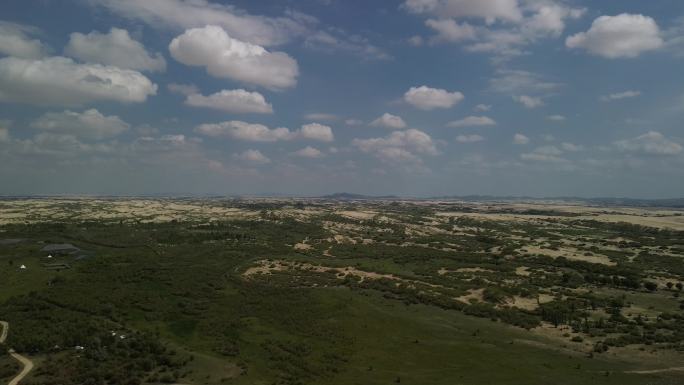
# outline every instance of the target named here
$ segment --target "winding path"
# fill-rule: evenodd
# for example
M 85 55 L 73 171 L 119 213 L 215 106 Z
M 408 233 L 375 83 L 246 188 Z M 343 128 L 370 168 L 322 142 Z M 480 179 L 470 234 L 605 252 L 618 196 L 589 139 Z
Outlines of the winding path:
M 647 370 L 643 370 L 627 371 L 624 373 L 645 374 L 654 374 L 667 372 L 676 371 L 684 371 L 684 367 L 672 367 L 668 368 L 661 369 Z
M 22 371 L 9 382 L 8 385 L 18 385 L 23 378 L 33 369 L 34 363 L 29 359 L 17 353 L 13 349 L 9 349 L 9 352 L 12 357 L 23 365 Z M 4 344 L 8 334 L 9 328 L 9 323 L 5 321 L 0 321 L 0 325 L 2 325 L 2 331 L 0 334 L 0 344 Z
M 9 324 L 5 321 L 0 321 L 0 325 L 2 325 L 2 331 L 0 334 L 0 344 L 4 344 L 5 341 L 7 337 L 9 328 Z

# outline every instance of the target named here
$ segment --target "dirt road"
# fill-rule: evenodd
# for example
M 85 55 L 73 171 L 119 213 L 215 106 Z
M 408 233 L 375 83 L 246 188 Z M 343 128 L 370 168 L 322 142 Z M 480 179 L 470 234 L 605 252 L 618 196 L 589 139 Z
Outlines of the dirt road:
M 0 344 L 4 344 L 5 340 L 6 340 L 9 328 L 9 324 L 5 321 L 0 321 L 0 325 L 2 325 L 2 331 L 0 334 Z
M 624 373 L 645 374 L 654 374 L 667 372 L 676 371 L 684 371 L 684 367 L 673 367 L 669 368 L 659 369 L 649 370 L 645 370 L 627 371 Z
M 13 351 L 13 349 L 9 349 L 10 356 L 21 363 L 23 367 L 22 371 L 9 382 L 8 385 L 19 385 L 20 381 L 23 380 L 25 376 L 29 374 L 34 367 L 34 363 L 29 359 Z M 2 331 L 0 334 L 0 344 L 4 344 L 8 334 L 9 328 L 9 323 L 5 321 L 0 321 L 0 325 L 2 325 Z
M 23 378 L 33 369 L 34 365 L 32 361 L 25 357 L 11 350 L 10 354 L 13 358 L 20 362 L 23 366 L 22 371 L 14 378 L 7 385 L 18 385 Z

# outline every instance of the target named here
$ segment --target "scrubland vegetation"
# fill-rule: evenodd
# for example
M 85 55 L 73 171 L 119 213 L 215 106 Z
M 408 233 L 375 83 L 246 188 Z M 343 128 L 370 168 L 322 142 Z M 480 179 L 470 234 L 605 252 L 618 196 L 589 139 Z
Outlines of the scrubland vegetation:
M 35 202 L 41 214 L 3 222 L 0 230 L 0 286 L 0 318 L 11 324 L 6 346 L 36 359 L 37 367 L 24 382 L 28 384 L 132 384 L 155 383 L 213 384 L 551 384 L 672 384 L 684 379 L 684 231 L 675 227 L 638 225 L 638 218 L 675 217 L 679 214 L 630 209 L 630 222 L 608 220 L 614 209 L 462 203 L 453 202 L 237 200 L 204 200 L 161 202 L 141 220 L 138 203 L 94 201 Z M 50 270 L 42 246 L 53 243 L 70 243 L 82 250 L 79 254 L 54 255 L 48 263 L 68 263 L 70 269 Z M 0 379 L 11 378 L 19 367 L 4 354 L 0 358 Z M 11 211 L 31 204 L 2 201 L 0 214 Z

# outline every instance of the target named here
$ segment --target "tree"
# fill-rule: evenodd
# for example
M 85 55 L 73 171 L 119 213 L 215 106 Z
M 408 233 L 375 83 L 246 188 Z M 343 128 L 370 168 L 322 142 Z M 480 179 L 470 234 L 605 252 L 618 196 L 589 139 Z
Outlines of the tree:
M 647 290 L 652 291 L 658 290 L 657 289 L 657 284 L 653 282 L 647 281 L 644 282 L 644 286 Z

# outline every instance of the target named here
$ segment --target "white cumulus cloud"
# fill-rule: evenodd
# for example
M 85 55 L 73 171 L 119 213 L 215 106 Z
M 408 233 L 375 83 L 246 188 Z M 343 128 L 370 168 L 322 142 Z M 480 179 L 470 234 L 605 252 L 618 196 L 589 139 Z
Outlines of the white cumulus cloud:
M 223 28 L 213 25 L 208 25 L 204 27 L 186 30 L 183 34 L 173 39 L 169 46 L 170 53 L 174 59 L 186 65 L 205 67 L 208 73 L 215 77 L 232 79 L 244 83 L 262 86 L 271 89 L 281 89 L 295 86 L 299 72 L 297 62 L 284 52 L 270 52 L 261 46 L 249 43 L 230 37 Z
M 36 28 L 20 24 L 0 21 L 0 54 L 4 54 L 10 56 L 28 59 L 37 59 L 46 56 L 48 49 L 40 40 L 31 38 L 30 35 L 36 32 Z
M 249 149 L 243 152 L 239 153 L 233 155 L 234 158 L 240 161 L 253 164 L 267 164 L 271 162 L 271 160 L 260 152 L 259 150 Z
M 477 30 L 466 22 L 459 24 L 452 19 L 427 19 L 425 25 L 434 30 L 437 34 L 431 38 L 431 42 L 435 43 L 446 42 L 458 42 L 475 39 Z
M 650 155 L 676 155 L 682 153 L 683 146 L 667 138 L 659 132 L 654 131 L 650 131 L 635 138 L 617 141 L 613 144 L 620 150 L 626 152 L 638 153 Z
M 513 138 L 513 144 L 520 145 L 525 145 L 529 143 L 530 141 L 530 139 L 526 136 L 522 134 L 518 133 L 516 133 Z
M 637 57 L 642 53 L 660 48 L 664 44 L 659 27 L 654 19 L 645 15 L 624 13 L 616 16 L 603 16 L 596 18 L 588 31 L 569 36 L 565 41 L 568 48 L 584 49 L 592 54 L 608 58 L 630 58 Z
M 442 89 L 432 88 L 424 85 L 419 87 L 411 87 L 404 95 L 404 101 L 419 109 L 426 110 L 432 110 L 438 108 L 450 108 L 464 99 L 464 95 L 460 92 L 452 92 Z
M 415 129 L 409 129 L 402 131 L 394 131 L 386 137 L 363 139 L 353 139 L 352 144 L 364 153 L 372 154 L 381 160 L 389 163 L 407 161 L 420 163 L 420 157 L 415 154 L 429 155 L 433 156 L 439 153 L 432 138 L 425 132 Z
M 310 123 L 302 126 L 296 135 L 302 138 L 325 142 L 331 142 L 335 139 L 331 127 L 317 123 Z
M 105 66 L 98 64 L 79 64 L 68 58 L 60 57 L 53 57 L 37 60 L 31 60 L 9 57 L 0 59 L 0 101 L 26 103 L 40 105 L 76 106 L 99 101 L 136 102 L 144 102 L 148 96 L 156 94 L 157 86 L 139 72 L 111 66 Z
M 270 130 L 267 126 L 239 121 L 227 121 L 213 124 L 203 124 L 196 127 L 194 131 L 200 134 L 212 137 L 226 137 L 240 140 L 258 142 L 272 142 L 284 140 L 291 140 L 294 134 L 287 128 L 281 127 Z
M 542 99 L 538 97 L 536 97 L 525 95 L 514 95 L 513 100 L 521 104 L 525 107 L 529 109 L 531 109 L 539 107 L 544 105 L 544 103 Z
M 641 95 L 640 91 L 627 90 L 629 91 L 620 92 L 602 96 L 601 95 L 600 100 L 606 102 L 623 99 L 637 97 Z
M 413 13 L 427 13 L 442 17 L 465 18 L 478 18 L 483 19 L 488 23 L 492 23 L 497 20 L 512 21 L 520 21 L 523 15 L 517 0 L 406 0 L 403 5 L 404 8 Z
M 130 19 L 141 20 L 153 26 L 177 29 L 185 29 L 210 25 L 217 25 L 222 27 L 232 36 L 244 41 L 264 46 L 280 45 L 289 42 L 293 37 L 305 35 L 316 22 L 314 18 L 300 13 L 289 11 L 283 16 L 271 17 L 252 15 L 234 6 L 206 0 L 88 0 L 93 4 L 102 6 L 117 14 Z
M 304 115 L 304 118 L 311 121 L 333 121 L 338 119 L 339 118 L 336 114 L 317 112 L 313 112 L 315 113 L 308 113 Z
M 117 116 L 106 116 L 102 114 L 96 109 L 90 109 L 80 113 L 67 110 L 62 112 L 55 112 L 47 113 L 31 122 L 30 127 L 52 133 L 67 134 L 89 139 L 102 139 L 116 136 L 128 130 L 131 126 L 122 120 Z
M 292 131 L 284 127 L 280 127 L 271 129 L 264 125 L 260 124 L 249 123 L 241 121 L 227 121 L 223 122 L 210 124 L 203 124 L 195 127 L 194 131 L 198 133 L 206 136 L 219 138 L 224 137 L 247 141 L 260 142 L 269 142 L 284 141 L 296 139 L 305 139 L 326 142 L 331 142 L 335 139 L 331 128 L 327 126 L 316 123 L 307 124 L 302 126 L 300 130 Z
M 563 142 L 562 144 L 561 142 L 561 147 L 564 151 L 571 152 L 577 152 L 584 151 L 584 146 L 580 145 L 578 145 L 568 142 Z
M 559 156 L 563 155 L 563 151 L 552 145 L 548 145 L 546 146 L 542 146 L 535 149 L 529 153 L 524 153 L 520 155 L 521 159 L 529 161 L 541 162 L 562 163 L 567 162 L 567 160 Z
M 323 156 L 323 153 L 319 150 L 315 148 L 310 146 L 306 146 L 306 147 L 292 153 L 293 155 L 306 158 L 319 158 Z
M 456 128 L 460 127 L 481 126 L 489 126 L 496 125 L 496 121 L 488 117 L 484 116 L 469 116 L 459 120 L 449 122 L 446 127 L 452 127 Z
M 483 141 L 485 140 L 485 138 L 479 135 L 475 134 L 472 134 L 468 135 L 458 135 L 455 140 L 459 143 L 473 143 Z
M 403 119 L 399 116 L 393 115 L 389 113 L 385 113 L 376 119 L 372 123 L 371 121 L 371 126 L 377 127 L 381 127 L 393 129 L 402 129 L 407 127 L 407 125 Z
M 145 48 L 143 44 L 131 38 L 127 30 L 116 28 L 111 28 L 108 34 L 104 34 L 94 30 L 88 34 L 72 33 L 69 41 L 64 51 L 66 55 L 73 57 L 85 62 L 96 63 L 143 71 L 160 72 L 166 70 L 166 62 L 161 53 L 151 54 Z
M 0 128 L 0 142 L 5 142 L 9 141 L 10 137 L 9 131 L 7 128 L 1 127 Z
M 266 101 L 263 95 L 257 92 L 250 92 L 243 89 L 238 89 L 234 90 L 225 90 L 206 96 L 199 94 L 191 94 L 187 96 L 184 104 L 195 107 L 201 107 L 215 109 L 235 113 L 255 113 L 268 114 L 273 113 L 272 105 Z

